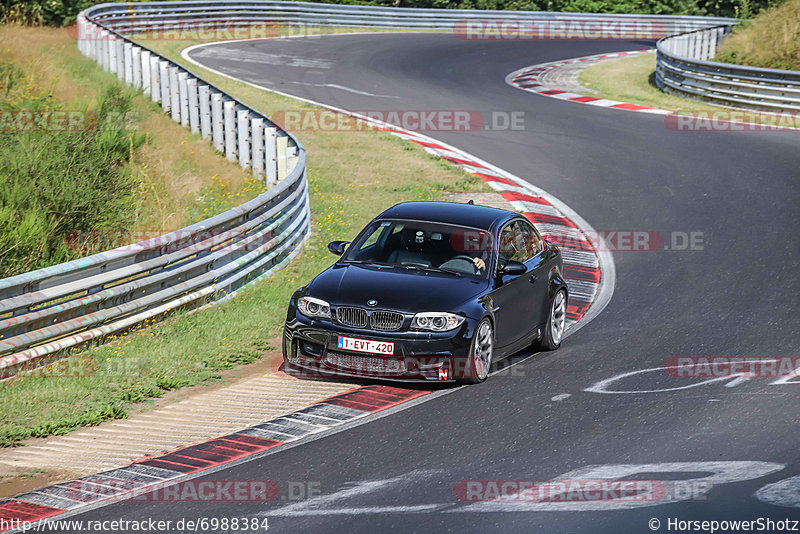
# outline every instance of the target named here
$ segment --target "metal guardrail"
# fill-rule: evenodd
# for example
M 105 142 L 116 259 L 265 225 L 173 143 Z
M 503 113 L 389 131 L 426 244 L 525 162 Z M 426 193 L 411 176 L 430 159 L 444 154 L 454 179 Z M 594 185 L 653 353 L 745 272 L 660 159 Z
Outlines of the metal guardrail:
M 296 255 L 309 230 L 309 206 L 306 175 L 306 153 L 299 141 L 263 116 L 191 71 L 132 40 L 138 30 L 184 28 L 189 24 L 248 26 L 252 24 L 363 26 L 431 30 L 455 30 L 467 21 L 527 22 L 547 21 L 554 29 L 573 23 L 618 25 L 623 30 L 637 24 L 661 34 L 673 34 L 733 21 L 706 17 L 611 15 L 540 12 L 415 9 L 258 0 L 192 0 L 180 2 L 106 3 L 86 9 L 78 18 L 78 50 L 124 82 L 145 92 L 171 117 L 212 142 L 215 148 L 273 186 L 265 193 L 233 209 L 175 232 L 81 259 L 0 280 L 0 378 L 14 374 L 21 366 L 41 364 L 47 357 L 118 332 L 177 308 L 195 306 L 224 299 L 259 279 L 270 275 Z
M 433 30 L 453 30 L 459 22 L 474 21 L 520 21 L 583 22 L 634 23 L 651 24 L 654 30 L 667 35 L 710 26 L 735 20 L 709 17 L 654 15 L 600 14 L 518 11 L 476 10 L 458 10 L 361 6 L 267 0 L 188 0 L 181 2 L 158 2 L 103 4 L 87 9 L 93 20 L 102 20 L 105 25 L 129 32 L 142 27 L 168 28 L 187 21 L 196 22 L 221 21 L 231 24 L 247 24 L 252 21 L 267 21 L 278 24 L 334 25 L 353 27 L 407 28 Z
M 715 27 L 687 32 L 663 38 L 657 42 L 657 58 L 656 83 L 663 91 L 690 98 L 707 101 L 716 105 L 777 112 L 784 111 L 800 111 L 800 71 L 792 71 L 752 67 L 709 61 L 713 57 L 722 38 L 730 32 L 731 23 Z

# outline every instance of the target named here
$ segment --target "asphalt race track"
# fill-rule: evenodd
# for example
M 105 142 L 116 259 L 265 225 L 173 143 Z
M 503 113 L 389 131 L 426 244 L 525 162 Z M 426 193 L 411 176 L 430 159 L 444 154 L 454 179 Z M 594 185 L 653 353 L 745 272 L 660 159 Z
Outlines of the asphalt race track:
M 597 108 L 536 96 L 506 85 L 505 75 L 527 65 L 599 53 L 647 48 L 649 42 L 462 41 L 451 35 L 415 34 L 362 35 L 229 43 L 196 49 L 190 57 L 212 68 L 259 85 L 350 110 L 472 110 L 483 114 L 524 112 L 524 129 L 426 133 L 512 172 L 562 199 L 599 231 L 654 231 L 664 238 L 654 251 L 614 251 L 617 280 L 612 301 L 598 317 L 566 340 L 558 352 L 535 355 L 478 386 L 465 387 L 370 422 L 257 459 L 203 475 L 209 480 L 273 479 L 281 484 L 313 482 L 320 495 L 312 500 L 226 503 L 123 502 L 75 515 L 73 519 L 117 519 L 268 516 L 271 532 L 652 532 L 655 517 L 666 532 L 669 520 L 800 519 L 800 476 L 800 450 L 800 384 L 766 378 L 709 380 L 671 377 L 663 368 L 673 357 L 800 356 L 800 271 L 800 155 L 797 132 L 674 132 L 667 129 L 661 116 Z M 457 498 L 466 481 L 539 481 L 567 479 L 656 481 L 665 489 L 658 500 L 616 502 L 566 499 L 466 502 Z M 670 250 L 692 231 L 701 239 L 692 250 Z

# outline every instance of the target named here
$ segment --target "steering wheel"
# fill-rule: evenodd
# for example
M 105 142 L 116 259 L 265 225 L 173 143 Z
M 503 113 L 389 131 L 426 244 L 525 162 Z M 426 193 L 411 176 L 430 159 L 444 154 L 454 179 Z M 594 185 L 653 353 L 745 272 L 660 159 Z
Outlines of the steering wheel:
M 473 269 L 476 274 L 481 271 L 474 263 L 474 259 L 472 256 L 465 254 L 460 254 L 451 258 L 447 261 L 452 261 L 456 260 L 468 262 Z
M 460 254 L 451 258 L 447 261 L 459 260 L 466 261 L 472 264 L 473 264 L 473 260 L 474 261 L 472 257 L 466 254 Z

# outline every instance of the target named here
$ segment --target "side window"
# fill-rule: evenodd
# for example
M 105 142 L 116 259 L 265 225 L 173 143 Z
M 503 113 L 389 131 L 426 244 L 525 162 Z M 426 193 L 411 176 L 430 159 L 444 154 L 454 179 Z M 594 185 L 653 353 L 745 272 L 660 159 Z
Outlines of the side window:
M 528 258 L 532 257 L 543 250 L 543 245 L 542 238 L 534 227 L 526 222 L 518 222 L 525 237 L 526 247 L 529 253 Z
M 513 223 L 513 228 L 514 240 L 513 244 L 514 252 L 512 259 L 517 261 L 524 262 L 531 258 L 533 254 L 531 250 L 531 243 L 532 229 L 521 222 L 519 221 Z
M 370 246 L 375 244 L 385 229 L 380 227 L 378 227 L 364 242 L 361 247 L 362 250 L 367 248 Z
M 533 227 L 525 221 L 514 221 L 502 230 L 500 236 L 500 242 L 499 255 L 502 260 L 512 260 L 524 262 L 531 258 L 540 251 L 542 246 L 541 239 Z
M 514 242 L 514 224 L 512 223 L 503 228 L 500 233 L 499 236 L 498 252 L 501 263 L 512 259 L 515 253 Z
M 394 234 L 398 231 L 397 227 L 403 228 L 399 224 L 395 228 L 391 228 L 388 223 L 382 223 L 376 227 L 364 241 L 360 244 L 355 252 L 351 257 L 353 259 L 368 261 L 379 261 L 383 251 L 383 245 L 386 243 L 387 235 L 391 230 Z

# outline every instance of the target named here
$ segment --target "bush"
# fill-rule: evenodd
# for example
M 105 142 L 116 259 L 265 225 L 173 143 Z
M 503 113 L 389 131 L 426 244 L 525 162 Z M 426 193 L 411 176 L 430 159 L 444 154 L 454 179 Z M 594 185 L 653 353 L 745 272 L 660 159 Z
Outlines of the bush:
M 758 67 L 791 70 L 800 70 L 800 0 L 788 0 L 765 11 L 748 23 L 735 27 L 731 35 L 725 39 L 714 60 L 724 62 Z
M 88 129 L 74 132 L 60 131 L 13 131 L 0 133 L 0 266 L 0 277 L 5 277 L 76 258 L 99 250 L 83 250 L 69 242 L 75 232 L 125 229 L 134 218 L 133 202 L 136 185 L 123 165 L 144 141 L 143 136 L 129 129 L 120 120 L 131 108 L 131 96 L 113 87 L 105 92 L 97 109 L 92 112 Z M 57 108 L 48 95 L 20 97 L 12 86 L 4 84 L 0 107 L 3 111 L 36 110 L 53 110 Z M 0 70 L 3 82 L 11 80 L 18 84 L 24 77 L 12 66 L 4 65 Z M 23 83 L 19 92 L 27 93 Z

